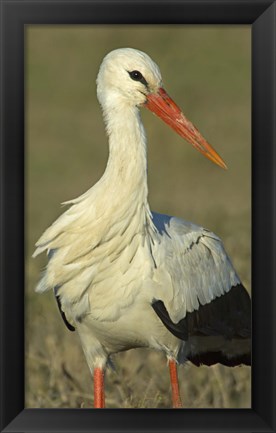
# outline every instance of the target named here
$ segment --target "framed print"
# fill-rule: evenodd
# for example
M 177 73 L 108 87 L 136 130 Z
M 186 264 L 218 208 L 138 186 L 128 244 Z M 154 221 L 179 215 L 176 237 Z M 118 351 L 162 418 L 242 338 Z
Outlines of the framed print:
M 1 364 L 1 431 L 138 431 L 267 431 L 275 431 L 273 365 L 275 355 L 273 302 L 274 222 L 274 197 L 275 81 L 275 2 L 160 2 L 101 2 L 47 1 L 29 2 L 24 0 L 19 2 L 2 1 L 2 151 L 2 211 Z M 164 354 L 141 347 L 130 338 L 132 326 L 128 321 L 130 343 L 125 349 L 136 349 L 115 355 L 113 369 L 108 369 L 105 379 L 105 410 L 93 410 L 93 381 L 76 332 L 69 332 L 75 323 L 65 314 L 59 300 L 61 296 L 59 282 L 55 284 L 57 304 L 52 293 L 38 294 L 33 291 L 48 262 L 42 256 L 32 260 L 34 244 L 42 233 L 65 209 L 59 209 L 59 203 L 72 200 L 91 188 L 103 175 L 108 157 L 107 138 L 96 94 L 96 80 L 99 100 L 104 109 L 99 66 L 107 53 L 120 48 L 128 63 L 131 56 L 142 56 L 136 50 L 126 52 L 124 47 L 131 47 L 147 53 L 161 70 L 162 84 L 170 96 L 161 96 L 175 110 L 171 97 L 197 126 L 229 166 L 227 172 L 205 160 L 151 114 L 150 110 L 173 126 L 149 98 L 141 116 L 148 138 L 148 178 L 151 209 L 183 218 L 213 231 L 221 238 L 240 278 L 252 296 L 252 367 L 206 366 L 197 367 L 191 351 L 185 355 L 191 362 L 178 369 L 183 407 L 178 410 L 171 409 L 170 377 Z M 176 314 L 177 303 L 172 321 L 164 304 L 151 304 L 168 331 L 178 332 L 174 325 L 183 317 Z M 38 246 L 39 252 L 46 248 L 52 257 L 58 248 L 45 237 Z M 127 75 L 130 84 L 146 79 L 136 68 L 132 68 Z M 225 163 L 209 147 L 204 151 L 212 161 L 223 167 Z M 125 147 L 126 167 L 131 167 L 132 153 Z M 114 334 L 108 346 L 115 345 L 116 337 L 122 345 L 121 335 Z M 70 237 L 82 230 L 78 223 L 70 231 Z M 160 226 L 160 234 L 169 229 L 166 219 Z M 86 314 L 77 313 L 79 323 L 85 323 Z M 90 246 L 92 241 L 84 234 L 80 254 L 86 241 Z M 134 163 L 128 184 L 136 179 Z M 152 324 L 148 322 L 144 331 L 151 336 Z M 109 311 L 108 319 L 115 327 L 116 320 Z M 112 201 L 118 195 L 114 181 Z M 82 349 L 87 353 L 90 343 Z M 121 309 L 128 312 L 129 304 Z

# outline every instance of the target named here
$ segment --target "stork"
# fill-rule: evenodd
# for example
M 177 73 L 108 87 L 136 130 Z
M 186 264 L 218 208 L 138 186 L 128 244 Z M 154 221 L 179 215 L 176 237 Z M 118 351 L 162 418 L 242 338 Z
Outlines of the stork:
M 164 352 L 168 360 L 171 381 L 173 408 L 182 407 L 177 376 L 177 364 L 189 361 L 198 366 L 219 363 L 230 366 L 251 364 L 251 301 L 224 249 L 220 238 L 205 228 L 175 217 L 151 212 L 148 202 L 146 137 L 140 116 L 140 108 L 145 107 L 153 112 L 204 155 L 222 168 L 227 168 L 222 159 L 187 118 L 164 90 L 159 68 L 146 53 L 129 48 L 115 50 L 106 55 L 100 67 L 97 79 L 97 96 L 102 109 L 109 142 L 109 159 L 103 176 L 93 187 L 77 198 L 66 202 L 70 206 L 42 235 L 36 244 L 35 256 L 45 251 L 48 255 L 48 264 L 36 289 L 38 293 L 53 289 L 63 319 L 69 329 L 77 331 L 91 373 L 94 377 L 94 408 L 105 408 L 104 385 L 104 373 L 112 354 L 133 348 L 146 347 Z

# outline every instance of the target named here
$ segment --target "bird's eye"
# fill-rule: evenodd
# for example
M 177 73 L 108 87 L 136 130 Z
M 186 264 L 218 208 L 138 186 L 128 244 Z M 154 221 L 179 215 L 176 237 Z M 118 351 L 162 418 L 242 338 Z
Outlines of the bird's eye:
M 141 81 L 141 83 L 144 79 L 143 75 L 138 71 L 136 70 L 129 72 L 130 77 L 134 80 L 137 81 Z
M 140 72 L 136 70 L 132 71 L 128 71 L 129 75 L 134 81 L 138 81 L 141 82 L 148 90 L 148 84 L 147 82 L 141 73 L 142 72 Z

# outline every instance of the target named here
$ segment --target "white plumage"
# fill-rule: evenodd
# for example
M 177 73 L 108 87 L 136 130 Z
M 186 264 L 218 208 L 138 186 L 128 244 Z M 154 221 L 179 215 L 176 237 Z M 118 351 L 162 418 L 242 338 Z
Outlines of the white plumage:
M 37 288 L 38 292 L 53 289 L 69 322 L 73 324 L 79 334 L 83 349 L 91 372 L 96 368 L 104 368 L 111 354 L 134 347 L 151 347 L 165 352 L 168 358 L 183 362 L 201 354 L 204 363 L 204 353 L 218 352 L 222 358 L 244 363 L 242 356 L 250 353 L 249 312 L 250 302 L 228 257 L 219 238 L 208 230 L 177 218 L 151 212 L 148 203 L 146 148 L 145 132 L 139 116 L 139 107 L 144 105 L 152 110 L 208 157 L 223 167 L 223 161 L 199 134 L 164 92 L 159 68 L 145 53 L 131 49 L 119 49 L 108 54 L 101 65 L 97 80 L 97 95 L 102 107 L 109 141 L 109 160 L 104 174 L 98 183 L 81 196 L 66 203 L 70 206 L 43 234 L 36 244 L 35 256 L 46 250 L 50 254 L 47 268 Z M 240 303 L 241 307 L 237 319 L 233 310 L 233 319 L 229 318 L 228 328 L 233 321 L 240 320 L 242 337 L 232 330 L 231 339 L 225 330 L 205 319 L 205 311 L 201 308 L 230 292 L 233 287 L 238 287 L 246 301 Z M 187 337 L 179 338 L 178 331 L 172 330 L 192 312 L 200 312 L 192 320 L 199 325 L 194 333 L 189 324 Z M 150 98 L 160 98 L 175 115 L 173 121 L 161 106 L 156 108 L 155 100 Z M 153 303 L 161 300 L 169 317 L 162 317 L 164 310 L 153 309 Z M 183 122 L 189 133 L 180 131 Z M 227 298 L 227 310 L 231 310 L 231 301 Z M 213 362 L 222 362 L 219 357 Z M 206 332 L 209 325 L 212 329 Z

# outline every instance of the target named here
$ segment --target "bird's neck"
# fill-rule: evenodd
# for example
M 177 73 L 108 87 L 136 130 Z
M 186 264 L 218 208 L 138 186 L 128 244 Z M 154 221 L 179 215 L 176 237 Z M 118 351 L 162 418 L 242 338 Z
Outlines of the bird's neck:
M 142 203 L 146 204 L 148 192 L 147 181 L 146 139 L 144 130 L 137 107 L 122 106 L 121 108 L 115 107 L 104 114 L 107 132 L 109 137 L 109 158 L 104 176 L 106 181 L 110 184 L 111 190 L 117 190 L 118 194 L 127 201 L 133 199 Z
M 118 248 L 122 251 L 133 242 L 150 248 L 150 239 L 154 238 L 156 231 L 152 220 L 152 216 L 147 199 L 148 195 L 147 176 L 146 141 L 144 129 L 140 119 L 138 108 L 128 109 L 115 108 L 110 116 L 104 112 L 106 127 L 109 138 L 109 157 L 105 173 L 93 189 L 92 202 L 96 210 L 94 221 L 97 225 L 97 235 L 103 243 L 109 242 L 109 251 L 117 252 Z

